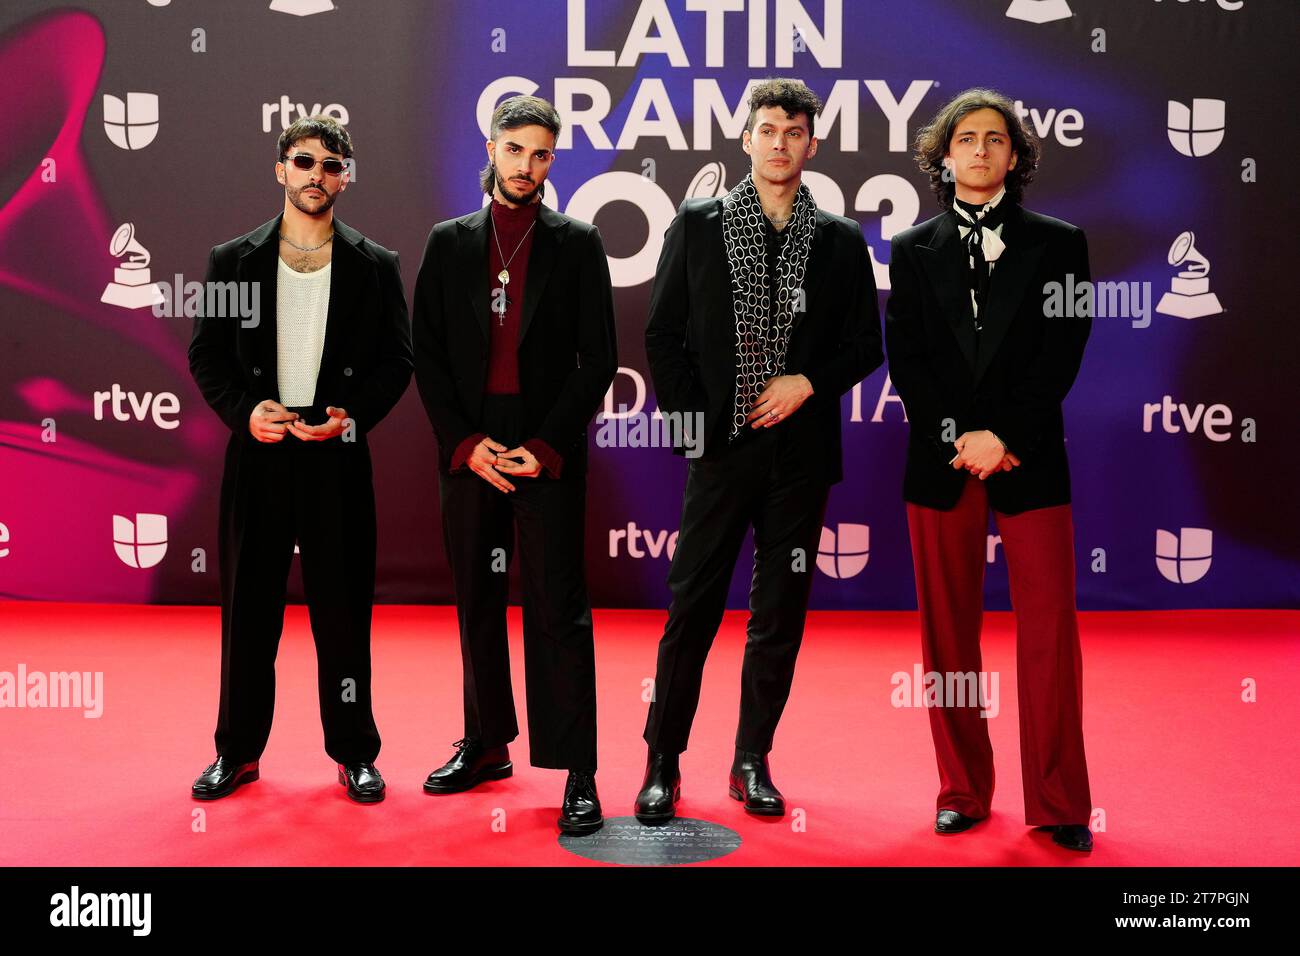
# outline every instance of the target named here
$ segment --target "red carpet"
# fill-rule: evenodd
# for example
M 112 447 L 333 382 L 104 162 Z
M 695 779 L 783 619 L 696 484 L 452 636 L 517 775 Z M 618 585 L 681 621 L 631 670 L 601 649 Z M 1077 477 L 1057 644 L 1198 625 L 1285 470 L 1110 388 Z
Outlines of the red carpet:
M 1300 724 L 1300 613 L 1276 611 L 1084 613 L 1085 727 L 1093 801 L 1106 815 L 1092 855 L 1071 854 L 1024 825 L 1020 783 L 1011 614 L 988 614 L 985 627 L 985 670 L 1000 672 L 1000 713 L 989 722 L 999 773 L 992 817 L 967 834 L 944 838 L 931 833 L 937 778 L 925 710 L 892 707 L 890 676 L 919 662 L 918 622 L 912 613 L 818 612 L 811 615 L 791 699 L 771 756 L 773 773 L 793 812 L 776 821 L 747 817 L 725 791 L 737 715 L 744 612 L 729 613 L 709 660 L 701 709 L 683 766 L 683 815 L 719 822 L 740 832 L 741 849 L 708 865 L 1297 865 L 1300 837 L 1288 824 L 1300 767 L 1294 729 Z M 453 611 L 448 608 L 382 606 L 376 609 L 374 652 L 376 719 L 385 744 L 377 762 L 388 783 L 388 800 L 372 807 L 350 803 L 323 751 L 306 608 L 290 607 L 280 654 L 276 719 L 259 780 L 224 800 L 202 804 L 189 798 L 189 784 L 213 757 L 219 650 L 217 608 L 76 605 L 0 603 L 0 672 L 103 671 L 103 716 L 89 720 L 77 709 L 1 709 L 4 763 L 0 779 L 0 865 L 595 865 L 560 848 L 555 823 L 565 775 L 528 766 L 526 732 L 512 747 L 516 776 L 457 796 L 429 797 L 419 788 L 426 774 L 448 758 L 461 731 L 460 670 Z M 596 612 L 601 767 L 597 777 L 606 817 L 629 815 L 644 764 L 642 682 L 651 678 L 664 612 L 605 610 Z M 519 609 L 511 608 L 515 691 L 524 722 Z M 1242 681 L 1258 686 L 1258 703 L 1242 702 Z M 203 810 L 206 830 L 195 833 L 195 810 Z

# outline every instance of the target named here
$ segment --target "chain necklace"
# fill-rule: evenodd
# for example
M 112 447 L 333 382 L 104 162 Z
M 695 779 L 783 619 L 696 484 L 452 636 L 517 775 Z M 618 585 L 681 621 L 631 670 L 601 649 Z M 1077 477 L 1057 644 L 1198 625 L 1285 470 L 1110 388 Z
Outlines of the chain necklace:
M 281 233 L 279 238 L 297 250 L 306 253 L 317 251 L 332 240 L 334 235 L 333 231 L 329 235 L 326 239 L 316 246 L 308 247 L 301 246 L 289 239 L 288 237 Z
M 489 209 L 489 218 L 492 222 L 492 232 L 499 256 L 503 264 L 497 278 L 501 285 L 498 291 L 499 295 L 499 305 L 496 309 L 499 316 L 499 326 L 503 326 L 507 303 L 505 292 L 510 279 L 508 266 L 518 252 L 524 242 L 528 237 L 536 223 L 536 217 L 530 225 L 508 259 L 504 255 L 499 240 L 494 220 Z

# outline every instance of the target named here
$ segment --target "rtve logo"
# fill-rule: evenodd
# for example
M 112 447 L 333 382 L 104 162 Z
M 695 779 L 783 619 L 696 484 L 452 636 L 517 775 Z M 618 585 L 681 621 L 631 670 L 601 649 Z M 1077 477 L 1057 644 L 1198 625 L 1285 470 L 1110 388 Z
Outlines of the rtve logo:
M 1161 427 L 1164 432 L 1175 435 L 1185 430 L 1188 434 L 1201 430 L 1211 441 L 1220 442 L 1229 440 L 1233 435 L 1226 429 L 1233 424 L 1232 410 L 1224 404 L 1215 404 L 1207 407 L 1201 402 L 1190 409 L 1185 403 L 1174 403 L 1172 396 L 1164 395 L 1160 403 L 1144 403 L 1143 408 L 1143 433 L 1150 433 L 1153 429 L 1153 422 L 1158 413 Z M 1176 411 L 1179 419 L 1175 420 Z
M 1209 570 L 1212 558 L 1212 531 L 1208 529 L 1183 527 L 1177 536 L 1167 530 L 1157 529 L 1155 550 L 1157 567 L 1163 577 L 1173 583 L 1188 584 L 1200 580 Z
M 1178 101 L 1168 100 L 1167 129 L 1169 141 L 1180 154 L 1191 157 L 1205 156 L 1217 149 L 1224 137 L 1226 126 L 1226 102 L 1220 99 L 1204 98 L 1194 98 L 1190 107 Z
M 628 522 L 627 527 L 623 529 L 609 529 L 609 556 L 614 559 L 620 556 L 619 541 L 625 541 L 627 556 L 634 559 L 655 558 L 666 555 L 670 560 L 674 555 L 679 532 L 662 530 L 656 533 L 643 529 L 639 529 L 634 522 Z M 640 547 L 644 542 L 645 548 Z
M 165 515 L 145 513 L 137 513 L 134 521 L 124 516 L 113 514 L 113 528 L 114 548 L 120 560 L 129 567 L 141 569 L 151 568 L 160 563 L 167 550 L 167 520 Z
M 834 579 L 844 579 L 856 576 L 865 568 L 869 559 L 869 526 L 861 524 L 838 523 L 835 532 L 826 527 L 822 527 L 816 562 L 818 569 L 824 574 Z
M 339 103 L 331 103 L 323 107 L 319 102 L 312 105 L 310 111 L 302 102 L 292 103 L 287 94 L 282 94 L 277 102 L 262 104 L 262 132 L 271 132 L 273 119 L 278 113 L 281 130 L 286 129 L 297 119 L 313 115 L 322 114 L 332 117 L 341 125 L 346 126 L 349 122 L 349 111 Z
M 111 403 L 111 414 L 115 420 L 125 422 L 133 418 L 137 421 L 144 421 L 147 416 L 151 416 L 154 425 L 161 429 L 170 430 L 177 428 L 180 424 L 178 418 L 165 416 L 177 416 L 180 410 L 179 400 L 174 393 L 166 392 L 153 393 L 148 391 L 139 396 L 133 391 L 123 391 L 119 384 L 113 383 L 110 391 L 97 391 L 93 393 L 94 417 L 95 421 L 103 421 L 105 405 Z

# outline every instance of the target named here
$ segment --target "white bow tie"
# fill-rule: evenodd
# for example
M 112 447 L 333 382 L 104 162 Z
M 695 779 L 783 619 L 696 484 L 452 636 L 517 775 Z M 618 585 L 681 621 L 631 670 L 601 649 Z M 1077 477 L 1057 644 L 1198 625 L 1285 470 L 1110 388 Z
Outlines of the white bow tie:
M 998 259 L 1006 247 L 998 234 L 991 229 L 982 227 L 980 231 L 982 251 L 986 262 L 993 262 Z M 968 228 L 972 228 L 971 221 L 959 215 L 959 224 Z

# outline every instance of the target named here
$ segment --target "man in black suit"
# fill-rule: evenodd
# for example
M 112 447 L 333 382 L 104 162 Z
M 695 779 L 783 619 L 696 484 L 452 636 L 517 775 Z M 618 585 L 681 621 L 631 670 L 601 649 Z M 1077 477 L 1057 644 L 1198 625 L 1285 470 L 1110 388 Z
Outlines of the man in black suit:
M 671 819 L 680 795 L 679 754 L 685 750 L 698 702 L 704 661 L 723 617 L 728 587 L 746 530 L 754 529 L 755 555 L 739 720 L 728 792 L 752 814 L 782 815 L 785 801 L 771 779 L 767 755 L 790 691 L 829 489 L 842 478 L 840 397 L 883 361 L 875 284 L 865 244 L 856 222 L 817 209 L 800 173 L 817 148 L 812 125 L 823 104 L 802 82 L 773 78 L 753 88 L 742 146 L 751 159 L 751 172 L 724 197 L 686 200 L 667 231 L 650 301 L 645 345 L 660 409 L 703 449 L 690 462 L 678 540 L 668 579 L 673 602 L 658 652 L 656 682 L 644 734 L 649 749 L 645 777 L 634 811 L 644 823 Z
M 917 136 L 917 158 L 945 212 L 893 237 L 886 328 L 891 378 L 906 407 L 910 429 L 904 484 L 927 672 L 979 675 L 983 580 L 989 508 L 993 509 L 1006 558 L 1017 623 L 1017 660 L 1022 766 L 1027 824 L 1049 828 L 1057 844 L 1083 851 L 1091 849 L 1091 804 L 1081 725 L 1081 657 L 1075 610 L 1073 538 L 1069 479 L 1061 405 L 1077 374 L 1090 328 L 1091 301 L 1067 302 L 1063 315 L 1050 307 L 1053 291 L 1091 286 L 1084 232 L 1068 223 L 1026 210 L 1019 203 L 1039 160 L 1040 147 L 1004 95 L 975 88 L 953 98 Z M 982 702 L 946 702 L 929 710 L 941 781 L 935 830 L 945 834 L 961 832 L 988 815 L 994 784 L 993 760 Z
M 212 248 L 207 272 L 208 308 L 197 319 L 189 352 L 190 370 L 205 399 L 231 430 L 220 495 L 219 544 L 222 603 L 222 670 L 215 760 L 194 783 L 195 798 L 216 799 L 259 777 L 259 760 L 271 728 L 275 686 L 274 664 L 283 623 L 286 585 L 296 541 L 300 549 L 304 587 L 318 659 L 318 683 L 326 752 L 338 763 L 339 782 L 357 803 L 383 800 L 385 783 L 373 763 L 381 746 L 371 707 L 370 631 L 376 560 L 375 503 L 367 435 L 395 405 L 409 383 L 412 365 L 409 323 L 397 256 L 336 219 L 332 206 L 346 187 L 352 146 L 348 132 L 326 115 L 296 120 L 279 138 L 276 176 L 285 191 L 284 212 L 254 231 Z M 251 284 L 259 293 L 256 323 L 213 307 L 215 284 Z
M 518 96 L 505 99 L 493 113 L 481 186 L 491 201 L 481 211 L 434 225 L 427 242 L 413 301 L 416 381 L 439 445 L 439 478 L 444 540 L 454 580 L 464 672 L 464 733 L 451 760 L 430 774 L 423 788 L 431 794 L 455 793 L 513 773 L 507 745 L 519 734 L 510 680 L 507 638 L 508 567 L 517 529 L 521 561 L 525 665 L 531 764 L 569 770 L 558 823 L 566 833 L 589 833 L 603 824 L 596 786 L 596 702 L 593 632 L 584 565 L 587 428 L 617 370 L 612 281 L 597 228 L 553 211 L 541 203 L 561 120 L 551 103 L 537 97 Z

